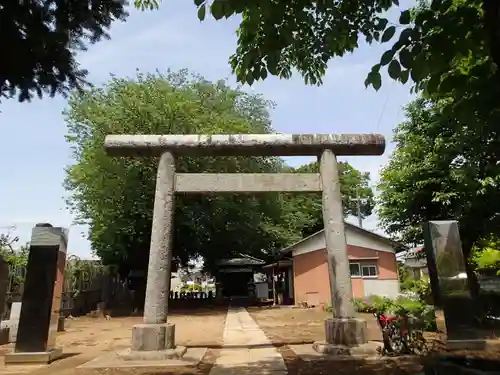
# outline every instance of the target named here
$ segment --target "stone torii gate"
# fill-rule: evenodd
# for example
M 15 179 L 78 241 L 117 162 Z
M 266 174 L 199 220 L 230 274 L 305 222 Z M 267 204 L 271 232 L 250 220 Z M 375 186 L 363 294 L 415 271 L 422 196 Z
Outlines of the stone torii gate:
M 325 321 L 326 344 L 351 347 L 366 343 L 366 322 L 355 318 L 349 269 L 337 156 L 344 155 L 382 155 L 385 149 L 385 138 L 380 134 L 236 134 L 232 135 L 108 135 L 105 140 L 105 150 L 109 156 L 148 157 L 159 156 L 157 176 L 143 323 L 132 328 L 132 351 L 167 352 L 175 348 L 175 325 L 167 321 L 172 252 L 172 240 L 175 193 L 229 192 L 236 193 L 292 192 L 322 192 L 323 215 L 333 312 L 333 316 Z M 318 156 L 321 173 L 175 173 L 175 157 L 187 155 L 212 156 Z

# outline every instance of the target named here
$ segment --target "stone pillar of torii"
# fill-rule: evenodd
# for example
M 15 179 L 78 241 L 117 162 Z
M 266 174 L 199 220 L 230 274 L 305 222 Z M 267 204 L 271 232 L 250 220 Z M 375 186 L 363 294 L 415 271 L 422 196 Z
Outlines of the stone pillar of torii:
M 382 135 L 374 134 L 236 134 L 232 135 L 108 135 L 105 140 L 105 149 L 108 155 L 124 157 L 159 157 L 157 176 L 143 323 L 132 327 L 132 351 L 167 351 L 175 349 L 175 325 L 167 320 L 172 252 L 172 241 L 175 193 L 180 192 L 184 193 L 223 192 L 246 193 L 283 192 L 322 192 L 323 215 L 333 316 L 325 321 L 326 344 L 338 348 L 348 348 L 366 343 L 366 322 L 357 318 L 352 301 L 352 291 L 345 233 L 337 156 L 382 155 L 385 149 L 385 140 Z M 175 157 L 194 156 L 317 156 L 321 173 L 175 173 Z

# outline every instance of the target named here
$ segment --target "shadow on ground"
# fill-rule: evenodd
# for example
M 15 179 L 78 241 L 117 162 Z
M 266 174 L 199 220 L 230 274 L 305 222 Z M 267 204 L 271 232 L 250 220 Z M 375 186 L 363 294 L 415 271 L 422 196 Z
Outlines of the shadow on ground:
M 213 305 L 215 306 L 185 306 L 177 308 L 170 308 L 168 315 L 171 316 L 181 315 L 202 316 L 224 315 L 227 314 L 228 306 Z M 112 318 L 130 317 L 135 316 L 142 317 L 144 312 L 140 310 L 134 313 L 128 308 L 117 308 L 115 309 L 110 309 L 109 314 Z
M 261 375 L 270 374 L 276 375 L 280 374 L 299 375 L 325 375 L 330 374 L 361 375 L 383 375 L 406 374 L 416 374 L 422 372 L 422 366 L 418 357 L 408 358 L 367 360 L 352 358 L 347 359 L 323 358 L 314 357 L 308 358 L 299 358 L 288 347 L 282 347 L 278 349 L 284 360 L 286 368 L 285 370 L 281 361 L 277 360 L 273 360 L 259 361 L 252 363 L 230 366 L 213 366 L 210 375 L 218 375 L 229 374 L 233 375 L 248 374 L 257 374 Z

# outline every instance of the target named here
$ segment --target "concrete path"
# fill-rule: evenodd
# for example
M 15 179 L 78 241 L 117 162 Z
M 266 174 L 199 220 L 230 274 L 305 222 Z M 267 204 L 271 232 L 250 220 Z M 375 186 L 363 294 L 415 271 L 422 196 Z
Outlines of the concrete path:
M 287 375 L 287 371 L 283 359 L 271 342 L 244 308 L 230 308 L 227 315 L 223 337 L 224 345 L 209 375 L 258 374 Z

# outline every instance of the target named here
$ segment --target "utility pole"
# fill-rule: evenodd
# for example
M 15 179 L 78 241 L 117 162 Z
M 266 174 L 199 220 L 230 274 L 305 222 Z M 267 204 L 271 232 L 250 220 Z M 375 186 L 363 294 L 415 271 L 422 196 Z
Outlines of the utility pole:
M 276 306 L 277 295 L 276 294 L 276 282 L 275 277 L 276 279 L 275 268 L 275 264 L 273 263 L 272 272 L 272 283 L 273 301 L 273 306 Z M 273 253 L 273 262 L 274 262 L 276 262 L 277 258 L 277 252 L 275 248 L 274 247 L 272 251 Z
M 356 197 L 354 200 L 356 203 L 357 212 L 358 224 L 359 227 L 362 228 L 362 224 L 361 207 L 361 200 L 359 192 L 359 188 L 357 186 L 356 191 Z

